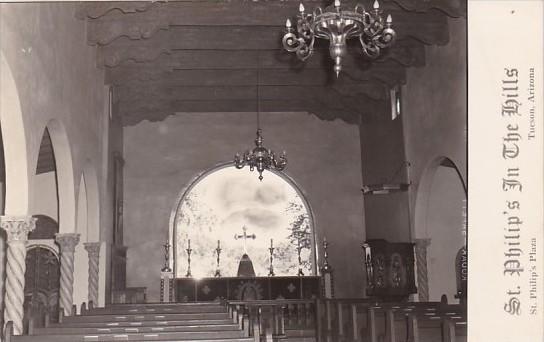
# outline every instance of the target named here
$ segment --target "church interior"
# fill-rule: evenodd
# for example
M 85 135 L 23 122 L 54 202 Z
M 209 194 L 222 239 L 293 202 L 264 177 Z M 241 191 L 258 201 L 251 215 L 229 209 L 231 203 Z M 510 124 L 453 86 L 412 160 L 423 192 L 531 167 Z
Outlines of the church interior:
M 465 0 L 407 0 L 355 1 L 289 0 L 190 0 L 178 1 L 2 3 L 0 7 L 0 188 L 0 306 L 1 340 L 12 341 L 404 341 L 466 341 L 467 236 L 467 6 Z M 358 30 L 363 25 L 355 39 L 346 39 L 348 29 Z

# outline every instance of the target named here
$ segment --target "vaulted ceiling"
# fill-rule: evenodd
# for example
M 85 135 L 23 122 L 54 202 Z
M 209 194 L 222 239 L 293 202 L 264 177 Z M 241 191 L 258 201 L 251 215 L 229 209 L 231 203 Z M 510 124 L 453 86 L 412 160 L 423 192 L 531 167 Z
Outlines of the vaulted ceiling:
M 308 111 L 325 120 L 341 119 L 350 123 L 387 119 L 389 107 L 389 88 L 406 83 L 406 68 L 425 66 L 425 45 L 446 45 L 449 39 L 447 17 L 466 16 L 466 0 L 383 0 L 380 4 L 385 13 L 392 13 L 398 40 L 381 58 L 371 63 L 360 52 L 360 46 L 349 44 L 349 53 L 343 62 L 344 69 L 337 80 L 333 72 L 326 42 L 318 43 L 316 53 L 303 64 L 294 55 L 283 50 L 281 44 L 286 17 L 292 18 L 297 12 L 299 1 L 287 0 L 195 0 L 159 2 L 104 2 L 80 3 L 76 16 L 87 21 L 88 44 L 98 46 L 98 64 L 106 70 L 106 84 L 112 84 L 114 91 L 114 114 L 121 116 L 124 126 L 133 125 L 143 120 L 158 121 L 176 112 L 254 112 L 257 107 L 257 83 L 259 86 L 261 111 Z M 318 0 L 303 0 L 308 9 L 329 4 Z M 355 3 L 343 2 L 343 6 L 352 7 Z M 370 6 L 369 0 L 362 0 L 363 5 Z

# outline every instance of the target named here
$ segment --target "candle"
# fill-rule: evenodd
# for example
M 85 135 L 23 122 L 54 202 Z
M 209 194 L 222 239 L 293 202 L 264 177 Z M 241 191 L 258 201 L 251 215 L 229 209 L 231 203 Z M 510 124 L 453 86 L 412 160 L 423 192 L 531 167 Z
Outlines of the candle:
M 191 247 L 191 241 L 192 240 L 188 239 L 188 249 L 192 248 Z
M 217 249 L 220 249 L 220 240 L 217 240 Z
M 270 248 L 273 248 L 273 239 L 270 239 Z

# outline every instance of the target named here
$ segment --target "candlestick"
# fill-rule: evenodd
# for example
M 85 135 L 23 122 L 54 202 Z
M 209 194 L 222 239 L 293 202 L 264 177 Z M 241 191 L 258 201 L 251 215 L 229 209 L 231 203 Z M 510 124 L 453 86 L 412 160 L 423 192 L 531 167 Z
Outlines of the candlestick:
M 164 256 L 165 262 L 164 266 L 161 271 L 164 272 L 170 272 L 172 271 L 170 267 L 169 266 L 169 253 L 170 245 L 168 239 L 167 241 L 163 246 L 165 250 L 165 254 Z
M 215 277 L 221 277 L 220 268 L 220 254 L 222 250 L 220 246 L 220 240 L 218 240 L 217 243 L 217 248 L 215 249 L 217 257 L 216 262 L 217 262 L 217 266 L 215 274 Z
M 302 270 L 302 266 L 301 253 L 302 248 L 300 243 L 300 239 L 298 239 L 297 254 L 298 252 L 298 263 L 299 267 L 298 272 L 298 276 L 304 276 L 304 274 Z
M 188 264 L 187 270 L 186 277 L 192 277 L 191 270 L 191 254 L 192 250 L 190 246 L 190 239 L 188 239 L 188 246 L 186 250 L 187 254 L 187 258 Z
M 326 239 L 325 237 L 323 240 L 324 258 L 324 262 L 322 270 L 326 272 L 331 270 L 331 267 L 328 262 L 328 248 L 329 244 Z
M 270 252 L 270 261 L 269 272 L 268 276 L 275 276 L 273 268 L 273 253 L 275 248 L 273 246 L 273 239 L 271 239 L 271 242 L 269 250 Z

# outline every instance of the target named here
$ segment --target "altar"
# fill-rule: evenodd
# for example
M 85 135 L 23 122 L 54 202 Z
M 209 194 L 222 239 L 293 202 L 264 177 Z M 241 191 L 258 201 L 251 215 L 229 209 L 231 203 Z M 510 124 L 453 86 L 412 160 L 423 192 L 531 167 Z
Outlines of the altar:
M 179 278 L 175 279 L 175 294 L 176 302 L 214 301 L 219 299 L 234 300 L 259 300 L 282 299 L 310 299 L 319 297 L 321 293 L 320 276 L 273 276 L 271 277 L 221 277 L 199 278 Z

